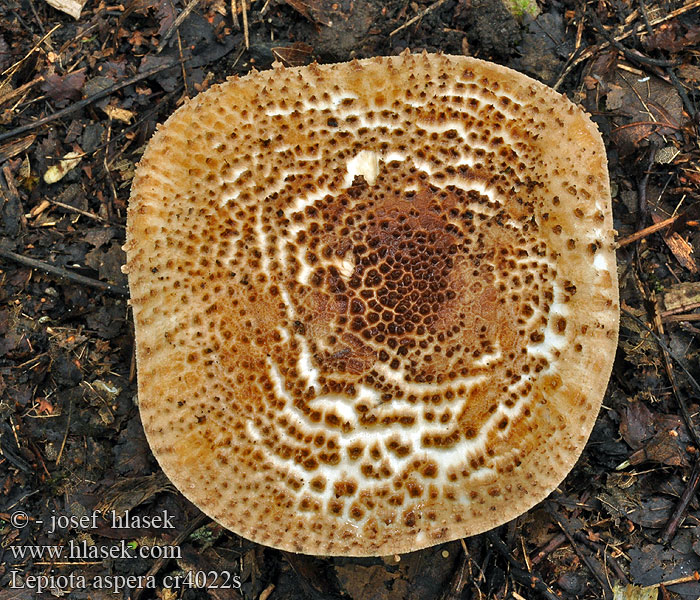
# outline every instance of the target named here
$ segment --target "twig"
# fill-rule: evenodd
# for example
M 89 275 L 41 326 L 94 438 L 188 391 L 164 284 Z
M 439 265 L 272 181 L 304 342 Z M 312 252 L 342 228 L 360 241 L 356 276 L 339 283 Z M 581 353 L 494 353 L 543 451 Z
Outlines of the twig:
M 237 1 L 235 0 L 231 0 L 231 4 L 232 22 L 236 29 L 240 30 L 240 23 L 238 19 L 237 8 Z
M 670 586 L 682 583 L 696 582 L 700 580 L 700 576 L 696 570 L 692 575 L 687 576 L 665 581 L 650 585 L 649 587 L 654 588 Z
M 259 12 L 259 15 L 262 16 L 266 13 L 269 7 L 271 0 L 266 0 L 265 3 Z M 236 0 L 232 0 L 234 1 Z
M 466 546 L 462 539 L 462 546 L 463 550 L 460 555 L 459 562 L 452 576 L 449 587 L 445 591 L 440 600 L 460 600 L 463 596 L 463 591 L 469 578 L 467 573 L 468 569 L 469 558 L 467 552 Z
M 674 217 L 671 217 L 640 230 L 635 233 L 623 238 L 617 242 L 617 248 L 621 247 L 637 241 L 654 233 L 672 225 L 678 218 L 678 216 Z
M 275 588 L 274 584 L 270 583 L 263 591 L 260 595 L 258 599 L 259 600 L 268 600 Z
M 169 104 L 171 99 L 179 95 L 182 89 L 181 85 L 174 90 L 158 98 L 149 98 L 154 107 L 144 112 L 142 116 L 132 124 L 122 129 L 119 134 L 114 136 L 108 141 L 102 143 L 89 152 L 83 152 L 76 155 L 76 158 L 81 158 L 93 155 L 99 151 L 127 136 L 132 131 L 136 129 L 142 124 Z M 110 224 L 115 225 L 124 226 L 110 221 Z M 116 155 L 118 156 L 122 154 L 123 150 Z M 86 214 L 89 217 L 92 213 Z M 52 200 L 54 204 L 58 203 Z
M 18 263 L 36 269 L 41 270 L 68 280 L 84 285 L 92 287 L 123 296 L 128 296 L 129 292 L 126 288 L 108 283 L 98 280 L 74 273 L 63 268 L 52 265 L 39 260 L 33 259 L 2 248 L 0 248 L 0 256 L 13 260 Z
M 679 62 L 660 59 L 652 59 L 628 48 L 614 38 L 615 37 L 607 31 L 593 9 L 590 14 L 594 30 L 601 34 L 609 43 L 623 54 L 628 59 L 640 65 L 662 67 L 667 67 L 678 66 Z
M 28 91 L 33 87 L 43 82 L 45 77 L 41 75 L 31 81 L 19 86 L 16 88 L 8 92 L 7 94 L 0 96 L 0 105 L 4 104 L 15 97 L 23 94 Z
M 639 0 L 640 10 L 642 16 L 643 24 L 645 28 L 648 35 L 652 37 L 654 33 L 649 21 L 644 0 Z
M 583 48 L 585 49 L 578 48 L 571 53 L 552 88 L 557 91 L 570 71 L 583 60 L 592 54 L 591 48 Z
M 505 543 L 498 537 L 497 532 L 493 530 L 486 533 L 485 535 L 495 550 L 507 560 L 510 566 L 510 572 L 514 579 L 521 584 L 538 592 L 547 600 L 561 600 L 546 583 L 539 577 L 522 568 L 522 566 L 511 554 Z
M 561 546 L 566 540 L 566 536 L 562 533 L 558 533 L 552 537 L 546 545 L 540 549 L 537 553 L 531 560 L 532 565 L 536 565 L 544 558 L 552 552 Z
M 599 552 L 605 556 L 605 560 L 611 564 L 619 580 L 623 582 L 626 585 L 630 583 L 629 579 L 613 556 L 612 557 L 603 544 L 599 544 L 587 538 L 583 532 L 574 532 L 574 538 L 583 543 L 589 546 L 598 552 Z
M 681 83 L 670 66 L 667 66 L 666 71 L 674 86 L 678 92 L 688 113 L 691 117 L 695 115 L 695 110 Z M 653 36 L 653 31 L 649 21 L 644 0 L 639 0 L 640 9 L 645 27 L 649 36 Z
M 63 453 L 69 432 L 71 423 L 73 408 L 73 401 L 72 396 L 69 401 L 69 407 L 67 419 L 66 428 L 64 434 L 59 452 L 55 462 L 55 466 L 58 467 Z
M 578 22 L 574 48 L 570 54 L 554 85 L 552 86 L 554 90 L 558 90 L 559 87 L 568 73 L 576 63 L 576 57 L 577 57 L 586 52 L 586 48 L 582 49 L 581 45 L 583 33 L 585 26 L 585 11 Z
M 680 394 L 670 362 L 670 358 L 674 359 L 684 372 L 696 390 L 696 392 L 700 392 L 700 386 L 681 361 L 671 351 L 659 335 L 650 328 L 640 319 L 625 309 L 621 309 L 625 314 L 633 319 L 645 329 L 655 340 L 662 351 L 672 389 L 689 433 L 696 447 L 700 449 L 700 436 L 696 430 L 689 411 L 683 398 Z M 700 459 L 694 465 L 685 490 L 675 507 L 665 527 L 661 537 L 662 542 L 666 544 L 672 539 L 681 523 L 690 501 L 694 496 L 700 482 Z M 660 323 L 660 316 L 657 311 L 654 316 Z
M 558 514 L 554 508 L 549 502 L 545 502 L 545 506 L 550 515 L 554 520 L 567 538 L 573 549 L 580 559 L 585 563 L 589 570 L 598 582 L 603 592 L 603 597 L 607 600 L 612 599 L 612 590 L 609 584 L 593 563 L 588 555 L 583 552 L 578 545 L 563 518 Z
M 429 6 L 425 9 L 405 23 L 394 30 L 389 34 L 390 37 L 393 36 L 400 31 L 408 27 L 425 16 L 439 7 L 447 1 L 445 0 L 438 0 Z
M 648 182 L 655 159 L 657 150 L 656 144 L 652 142 L 650 148 L 650 152 L 646 169 L 645 168 L 643 177 L 639 180 L 637 185 L 638 199 L 638 206 L 639 212 L 637 218 L 637 227 L 639 228 L 645 226 L 649 212 L 647 196 Z
M 112 193 L 113 200 L 111 204 L 102 196 L 100 196 L 101 200 L 101 205 L 108 218 L 111 219 L 113 212 L 112 208 L 118 197 L 115 185 L 110 172 L 108 159 L 109 151 L 109 146 L 111 138 L 112 123 L 111 119 L 108 123 L 106 133 L 106 144 L 102 161 L 105 175 L 104 176 Z
M 664 529 L 661 539 L 664 544 L 668 543 L 673 537 L 684 518 L 685 512 L 700 482 L 700 461 L 696 461 L 687 485 Z M 672 390 L 692 439 L 699 450 L 700 448 L 700 440 L 695 428 L 689 411 L 677 385 L 669 352 L 663 345 L 661 348 L 668 377 L 671 384 Z M 665 333 L 656 301 L 653 301 L 654 323 L 660 338 Z
M 181 66 L 185 95 L 188 99 L 190 96 L 187 81 L 187 72 L 185 66 L 183 51 L 181 36 L 178 30 L 177 34 L 178 52 L 181 64 Z
M 180 13 L 164 34 L 156 50 L 156 54 L 159 54 L 165 47 L 170 38 L 201 0 L 191 0 L 187 5 Z
M 17 189 L 13 175 L 8 163 L 4 163 L 6 165 L 2 167 L 0 179 L 0 200 L 3 205 L 10 204 L 9 206 L 16 205 L 20 212 L 20 216 L 18 220 L 6 219 L 5 224 L 6 233 L 12 236 L 16 235 L 20 229 L 26 222 L 21 198 Z
M 675 314 L 661 317 L 663 322 L 690 322 L 700 320 L 700 313 L 693 313 L 691 314 Z M 699 305 L 695 308 L 700 307 Z
M 660 314 L 662 320 L 667 320 L 670 316 L 675 315 L 700 308 L 700 302 L 693 302 L 688 304 L 684 304 L 675 308 L 664 311 Z
M 700 460 L 696 460 L 687 483 L 684 491 L 674 509 L 661 535 L 660 539 L 663 544 L 668 544 L 675 535 L 679 527 L 684 520 L 686 511 L 690 502 L 694 497 L 700 484 Z
M 196 530 L 206 521 L 210 518 L 203 514 L 202 514 L 189 523 L 185 528 L 173 541 L 169 546 L 179 546 Z M 157 559 L 146 575 L 146 577 L 154 577 L 165 565 L 170 559 L 170 557 L 166 557 Z M 131 596 L 133 600 L 139 600 L 145 589 L 146 588 L 136 588 Z
M 669 67 L 666 71 L 672 83 L 678 92 L 681 97 L 684 106 L 686 110 L 691 118 L 695 117 L 698 114 L 688 96 L 683 86 L 673 70 Z
M 44 34 L 45 32 L 45 28 L 42 22 L 34 4 L 33 0 L 29 0 L 29 4 L 32 12 L 39 27 L 41 33 Z
M 332 569 L 324 569 L 320 559 L 290 552 L 282 551 L 282 556 L 293 570 L 304 592 L 303 596 L 307 598 L 329 600 L 342 600 L 343 597 L 339 589 L 339 585 L 337 576 Z
M 65 210 L 76 213 L 97 221 L 117 227 L 125 228 L 124 224 L 113 222 L 98 215 L 94 213 L 80 209 L 64 203 L 51 199 L 49 199 L 49 202 L 54 205 L 62 208 Z
M 693 0 L 686 3 L 681 7 L 668 13 L 662 17 L 657 18 L 648 22 L 652 26 L 657 25 L 673 19 L 693 9 L 700 7 L 700 0 Z M 634 34 L 641 32 L 643 26 L 639 26 L 635 27 L 625 33 L 615 37 L 616 41 L 621 41 Z
M 2 167 L 2 172 L 5 182 L 5 186 L 2 185 L 2 179 L 0 179 L 0 197 L 7 202 L 7 198 L 3 198 L 4 194 L 2 193 L 3 187 L 5 188 L 10 199 L 19 202 L 21 201 L 12 172 L 9 166 L 7 164 Z
M 14 424 L 8 425 L 5 423 L 0 423 L 0 455 L 4 458 L 14 467 L 26 473 L 33 473 L 34 470 L 30 464 L 13 450 L 10 444 L 4 444 L 3 442 L 10 437 L 7 433 L 8 429 L 14 433 Z M 19 451 L 22 448 L 17 444 Z M 3 468 L 7 469 L 7 465 Z
M 18 127 L 4 133 L 0 134 L 0 142 L 33 130 L 80 110 L 96 101 L 108 96 L 117 91 L 140 81 L 148 78 L 160 72 L 178 65 L 179 61 L 176 60 L 160 66 L 152 68 L 145 72 L 117 83 L 86 98 L 75 103 L 48 116 L 39 119 L 26 125 Z
M 644 126 L 660 129 L 669 129 L 677 131 L 681 130 L 681 126 L 674 125 L 666 122 L 652 121 L 635 121 L 628 123 L 611 128 L 611 133 L 616 133 L 622 130 L 635 127 Z
M 245 46 L 246 50 L 250 48 L 249 39 L 248 16 L 248 11 L 247 4 L 248 0 L 241 0 L 242 4 L 243 27 L 244 37 Z
M 50 31 L 42 36 L 42 37 L 31 49 L 24 57 L 6 69 L 0 74 L 0 76 L 4 76 L 9 73 L 15 73 L 24 62 L 29 59 L 32 53 L 38 50 L 41 45 L 46 39 L 52 35 L 54 31 L 61 27 L 60 23 L 53 27 Z
M 661 338 L 641 319 L 631 312 L 621 307 L 621 312 L 634 321 L 648 333 L 655 340 L 658 345 L 666 350 L 671 358 L 673 358 L 680 367 L 698 395 L 700 392 L 700 384 L 682 362 Z M 693 437 L 694 443 L 700 447 L 700 443 L 698 443 L 698 436 L 695 431 L 694 427 L 689 427 L 691 436 Z
M 590 12 L 595 30 L 605 37 L 609 44 L 616 48 L 619 51 L 628 59 L 641 66 L 650 66 L 663 68 L 682 99 L 684 107 L 692 118 L 696 113 L 694 108 L 681 83 L 672 69 L 680 65 L 679 61 L 672 61 L 661 59 L 655 59 L 647 57 L 636 51 L 631 50 L 618 41 L 622 38 L 616 38 L 605 29 L 594 10 Z
M 700 449 L 700 434 L 695 428 L 690 413 L 684 399 L 681 394 L 677 384 L 671 358 L 670 350 L 665 343 L 659 347 L 661 348 L 667 374 L 672 387 L 673 394 L 678 404 L 690 435 L 696 448 Z M 658 338 L 661 339 L 664 334 L 663 326 L 654 293 L 653 300 L 653 316 L 654 324 L 657 330 Z

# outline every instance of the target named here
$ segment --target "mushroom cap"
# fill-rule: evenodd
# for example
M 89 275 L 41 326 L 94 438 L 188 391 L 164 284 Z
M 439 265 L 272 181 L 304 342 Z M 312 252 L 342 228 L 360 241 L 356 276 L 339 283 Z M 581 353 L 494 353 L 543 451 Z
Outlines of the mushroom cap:
M 515 518 L 546 497 L 572 469 L 597 418 L 616 350 L 619 309 L 606 155 L 599 131 L 582 110 L 546 86 L 510 69 L 473 58 L 405 53 L 401 56 L 287 69 L 279 67 L 214 86 L 178 109 L 151 139 L 134 179 L 128 215 L 127 264 L 134 316 L 140 411 L 150 446 L 167 476 L 194 504 L 225 527 L 256 542 L 298 553 L 365 556 L 404 553 L 487 530 Z

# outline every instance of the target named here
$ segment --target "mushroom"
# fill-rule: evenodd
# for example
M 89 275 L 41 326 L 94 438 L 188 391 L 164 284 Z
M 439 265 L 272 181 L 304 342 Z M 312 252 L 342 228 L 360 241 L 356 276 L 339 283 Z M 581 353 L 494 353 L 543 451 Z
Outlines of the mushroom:
M 395 57 L 273 70 L 227 80 L 184 104 L 150 141 L 134 179 L 128 215 L 127 264 L 135 325 L 140 413 L 151 448 L 167 476 L 194 504 L 222 525 L 255 542 L 299 553 L 364 556 L 404 553 L 488 530 L 516 517 L 546 497 L 572 469 L 593 427 L 606 388 L 616 348 L 619 309 L 606 152 L 596 127 L 578 107 L 546 86 L 507 68 L 472 58 L 408 53 Z

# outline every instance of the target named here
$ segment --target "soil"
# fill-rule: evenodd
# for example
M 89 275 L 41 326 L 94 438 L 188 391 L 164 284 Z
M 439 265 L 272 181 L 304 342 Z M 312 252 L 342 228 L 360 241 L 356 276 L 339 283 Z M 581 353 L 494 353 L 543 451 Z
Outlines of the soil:
M 693 250 L 700 242 L 698 226 L 700 175 L 698 132 L 700 13 L 697 2 L 670 1 L 642 3 L 514 0 L 508 7 L 497 0 L 338 0 L 250 1 L 244 21 L 243 0 L 140 0 L 88 1 L 77 20 L 41 0 L 3 0 L 0 10 L 0 572 L 0 600 L 42 597 L 164 599 L 293 599 L 351 598 L 355 600 L 526 598 L 700 598 L 700 506 L 696 494 L 700 471 L 700 343 L 700 285 Z M 397 54 L 405 49 L 477 56 L 510 66 L 555 87 L 586 108 L 600 126 L 609 153 L 623 313 L 618 355 L 602 411 L 584 454 L 565 482 L 544 503 L 496 531 L 403 556 L 368 559 L 328 559 L 290 554 L 253 544 L 212 523 L 178 493 L 159 470 L 143 434 L 137 406 L 132 326 L 122 265 L 126 207 L 135 166 L 152 132 L 187 98 L 230 75 L 269 68 L 275 59 L 291 66 Z M 46 547 L 82 545 L 93 553 L 74 561 L 57 560 Z M 97 512 L 121 514 L 123 528 L 94 516 Z M 133 558 L 139 548 L 154 546 L 150 558 Z M 24 554 L 28 548 L 44 548 L 44 556 Z

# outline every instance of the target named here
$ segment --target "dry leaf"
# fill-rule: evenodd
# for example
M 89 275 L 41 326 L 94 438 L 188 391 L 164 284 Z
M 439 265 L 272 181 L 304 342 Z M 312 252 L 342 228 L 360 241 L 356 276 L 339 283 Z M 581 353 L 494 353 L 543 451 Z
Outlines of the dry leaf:
M 306 65 L 310 63 L 313 50 L 313 47 L 303 42 L 295 42 L 294 44 L 284 47 L 277 47 L 271 48 L 273 55 L 286 66 L 293 67 Z
M 332 21 L 330 11 L 332 3 L 328 3 L 317 0 L 284 0 L 287 4 L 298 12 L 308 20 L 316 24 L 328 27 L 332 27 Z
M 44 398 L 38 398 L 38 404 L 36 408 L 36 413 L 40 415 L 43 414 L 53 414 L 55 409 L 53 405 L 49 401 Z
M 79 99 L 82 95 L 82 91 L 86 78 L 85 67 L 71 73 L 62 76 L 52 73 L 45 75 L 44 80 L 41 85 L 41 90 L 54 100 L 58 101 Z
M 659 591 L 658 587 L 643 587 L 629 584 L 624 587 L 617 585 L 613 588 L 614 600 L 657 600 Z

